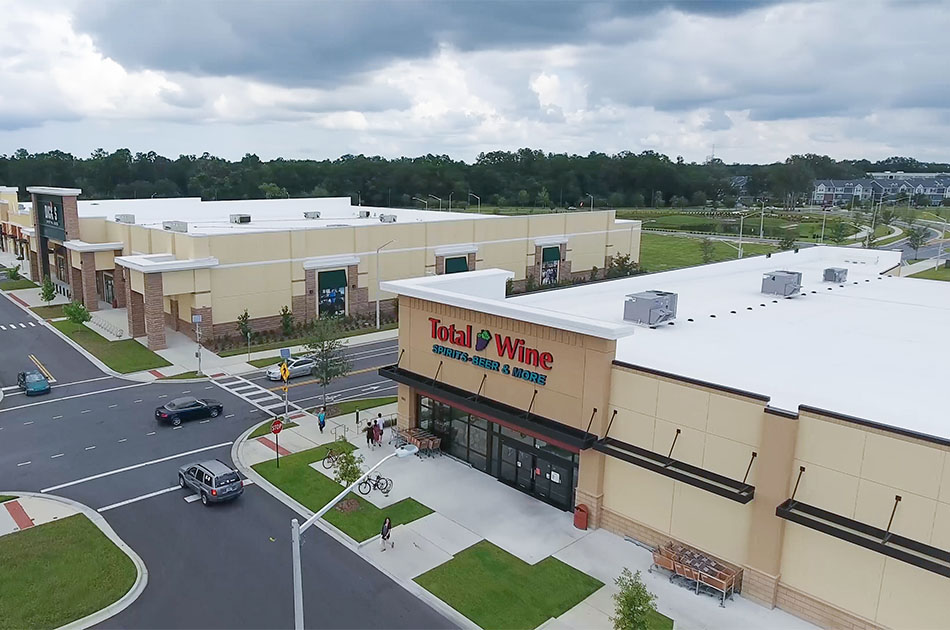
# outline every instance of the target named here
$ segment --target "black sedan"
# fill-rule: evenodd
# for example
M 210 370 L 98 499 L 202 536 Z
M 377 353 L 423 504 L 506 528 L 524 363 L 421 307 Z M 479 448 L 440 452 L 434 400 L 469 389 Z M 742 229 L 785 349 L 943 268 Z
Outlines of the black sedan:
M 180 397 L 172 400 L 163 406 L 156 408 L 155 413 L 156 420 L 160 422 L 166 422 L 176 426 L 180 425 L 182 421 L 209 417 L 213 418 L 218 416 L 224 411 L 221 403 L 215 400 L 207 399 L 199 399 L 192 397 Z

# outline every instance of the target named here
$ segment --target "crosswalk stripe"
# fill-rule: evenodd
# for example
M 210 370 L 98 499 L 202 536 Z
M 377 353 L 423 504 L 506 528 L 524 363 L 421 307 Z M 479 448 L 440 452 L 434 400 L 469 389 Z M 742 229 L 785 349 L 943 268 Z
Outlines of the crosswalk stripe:
M 0 325 L 0 330 L 6 330 L 6 327 L 2 325 Z
M 36 324 L 33 322 L 28 322 L 29 326 L 31 327 L 35 327 Z
M 19 324 L 21 328 L 25 328 L 27 327 L 26 324 L 22 323 Z

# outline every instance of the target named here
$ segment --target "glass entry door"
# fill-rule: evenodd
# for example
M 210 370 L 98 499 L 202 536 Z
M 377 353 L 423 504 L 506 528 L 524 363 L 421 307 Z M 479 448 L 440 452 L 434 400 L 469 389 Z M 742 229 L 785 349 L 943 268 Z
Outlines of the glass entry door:
M 500 449 L 501 463 L 498 476 L 502 481 L 557 507 L 567 510 L 571 508 L 573 496 L 573 462 L 555 456 L 538 453 L 537 449 L 503 438 Z

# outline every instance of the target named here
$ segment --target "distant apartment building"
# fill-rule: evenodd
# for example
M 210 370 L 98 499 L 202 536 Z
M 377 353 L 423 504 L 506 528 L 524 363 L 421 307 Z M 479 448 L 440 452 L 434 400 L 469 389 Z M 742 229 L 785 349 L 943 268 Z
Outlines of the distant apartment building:
M 950 173 L 910 173 L 885 171 L 869 173 L 867 178 L 838 180 L 830 179 L 818 179 L 814 181 L 812 202 L 819 205 L 847 205 L 855 201 L 863 202 L 872 200 L 890 202 L 909 197 L 926 196 L 933 207 L 950 203 Z

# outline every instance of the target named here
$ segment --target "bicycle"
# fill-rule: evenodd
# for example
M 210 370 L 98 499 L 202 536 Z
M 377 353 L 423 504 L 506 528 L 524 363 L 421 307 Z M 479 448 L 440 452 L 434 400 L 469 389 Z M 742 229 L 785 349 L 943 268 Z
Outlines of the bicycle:
M 393 486 L 393 481 L 378 474 L 372 479 L 364 479 L 358 486 L 358 491 L 363 495 L 367 495 L 374 489 L 378 489 L 384 493 L 382 494 L 388 494 L 391 490 Z
M 322 464 L 325 469 L 330 469 L 336 466 L 339 460 L 343 453 L 342 451 L 338 452 L 334 452 L 332 449 L 328 449 L 326 454 L 322 461 Z

